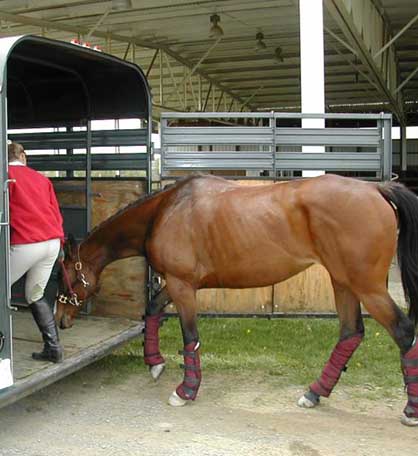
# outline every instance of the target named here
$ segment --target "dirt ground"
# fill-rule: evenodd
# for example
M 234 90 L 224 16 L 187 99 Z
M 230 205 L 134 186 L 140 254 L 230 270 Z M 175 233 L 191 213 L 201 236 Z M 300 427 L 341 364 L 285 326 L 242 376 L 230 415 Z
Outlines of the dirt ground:
M 97 366 L 91 366 L 47 388 L 0 411 L 0 456 L 22 455 L 26 456 L 113 455 L 215 456 L 232 455 L 281 455 L 285 456 L 372 455 L 387 456 L 391 455 L 416 456 L 418 451 L 418 428 L 408 428 L 400 424 L 399 418 L 405 399 L 400 389 L 391 400 L 384 397 L 379 401 L 361 398 L 365 393 L 341 387 L 315 411 L 297 408 L 296 403 L 302 388 L 280 386 L 271 376 L 267 380 L 250 374 L 206 374 L 199 398 L 195 403 L 182 408 L 173 408 L 167 405 L 167 397 L 180 378 L 180 370 L 166 372 L 157 384 L 146 373 L 129 375 L 116 381 L 110 380 Z

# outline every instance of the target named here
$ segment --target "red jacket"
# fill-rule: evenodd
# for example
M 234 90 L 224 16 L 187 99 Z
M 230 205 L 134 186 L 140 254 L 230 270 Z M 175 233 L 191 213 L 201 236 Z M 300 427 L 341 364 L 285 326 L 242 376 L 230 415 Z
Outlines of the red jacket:
M 25 244 L 44 241 L 59 238 L 63 241 L 64 237 L 63 228 L 63 220 L 52 184 L 49 179 L 36 171 L 26 166 L 16 165 L 9 165 L 8 174 L 10 179 L 17 181 L 9 183 L 10 199 L 9 206 L 10 212 L 11 244 Z

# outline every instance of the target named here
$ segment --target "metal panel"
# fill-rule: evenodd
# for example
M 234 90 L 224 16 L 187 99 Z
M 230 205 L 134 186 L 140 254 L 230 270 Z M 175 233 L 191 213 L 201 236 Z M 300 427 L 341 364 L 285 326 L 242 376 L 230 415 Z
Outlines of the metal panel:
M 378 153 L 339 153 L 331 152 L 317 153 L 293 152 L 283 153 L 281 152 L 276 154 L 277 168 L 287 170 L 311 170 L 348 171 L 379 171 L 381 164 L 381 155 Z
M 9 134 L 9 139 L 16 142 L 21 143 L 26 150 L 68 149 L 84 149 L 86 146 L 86 131 L 64 131 L 60 132 L 47 132 L 17 133 Z M 141 129 L 117 130 L 92 130 L 92 147 L 129 146 L 147 146 L 148 131 L 145 127 Z
M 342 146 L 346 147 L 350 146 L 361 147 L 379 147 L 381 139 L 380 132 L 377 128 L 364 130 L 351 128 L 325 128 L 321 129 L 307 128 L 276 128 L 276 143 L 282 145 L 296 145 L 301 146 L 310 145 L 333 146 Z
M 197 170 L 216 170 L 214 169 L 233 170 L 242 169 L 246 170 L 255 169 L 272 170 L 273 168 L 271 157 L 265 160 L 245 160 L 241 158 L 238 162 L 234 160 L 217 159 L 207 158 L 201 161 L 189 158 L 182 158 L 176 161 L 168 159 L 165 162 L 165 169 L 170 170 L 180 169 Z
M 147 153 L 125 153 L 121 154 L 91 154 L 91 170 L 147 170 Z M 85 154 L 77 154 L 75 155 L 32 155 L 28 156 L 28 164 L 35 169 L 41 171 L 78 170 L 86 170 L 86 158 Z
M 246 144 L 271 144 L 271 137 L 273 132 L 272 128 L 260 127 L 199 127 L 169 127 L 163 131 L 162 140 L 165 145 L 192 144 Z
M 390 133 L 392 118 L 390 114 L 323 114 L 269 113 L 162 113 L 161 118 L 161 132 L 162 176 L 172 176 L 175 171 L 245 170 L 254 177 L 254 170 L 267 171 L 270 179 L 277 179 L 277 172 L 284 171 L 317 170 L 348 172 L 369 172 L 372 179 L 391 179 L 391 142 Z M 304 118 L 323 118 L 342 123 L 348 120 L 359 122 L 366 121 L 369 128 L 354 128 L 328 127 L 320 129 L 279 126 L 293 120 L 296 125 Z M 325 146 L 328 152 L 320 153 L 294 151 L 303 146 Z M 225 126 L 195 126 L 200 119 L 213 122 L 223 122 Z M 242 123 L 250 123 L 254 126 L 243 126 Z M 186 126 L 187 120 L 192 122 L 190 127 Z M 265 119 L 269 120 L 269 126 L 265 126 Z M 370 127 L 370 122 L 374 122 L 376 126 Z M 175 121 L 170 126 L 169 120 Z

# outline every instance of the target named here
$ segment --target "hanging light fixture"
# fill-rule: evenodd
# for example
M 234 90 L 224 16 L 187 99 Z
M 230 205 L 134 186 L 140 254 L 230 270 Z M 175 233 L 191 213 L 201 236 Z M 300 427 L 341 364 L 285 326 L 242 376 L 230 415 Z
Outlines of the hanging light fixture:
M 282 54 L 282 49 L 281 47 L 277 47 L 274 52 L 275 59 L 280 63 L 283 62 L 284 58 Z
M 264 40 L 264 35 L 262 32 L 258 32 L 256 35 L 256 51 L 263 51 L 267 49 L 267 46 L 263 40 Z
M 112 11 L 119 11 L 132 9 L 132 1 L 130 0 L 112 0 L 111 3 L 111 7 Z
M 212 38 L 218 38 L 224 35 L 223 29 L 217 24 L 221 21 L 219 15 L 215 14 L 214 14 L 210 16 L 210 22 L 212 25 L 209 32 L 209 37 Z

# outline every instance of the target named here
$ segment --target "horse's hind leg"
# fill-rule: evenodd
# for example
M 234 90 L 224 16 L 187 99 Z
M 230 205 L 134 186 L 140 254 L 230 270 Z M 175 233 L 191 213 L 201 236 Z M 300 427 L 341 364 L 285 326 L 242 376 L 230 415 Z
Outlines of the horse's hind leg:
M 337 383 L 343 370 L 346 370 L 346 364 L 349 360 L 356 349 L 360 344 L 364 335 L 364 330 L 359 301 L 349 289 L 339 285 L 333 281 L 334 294 L 336 307 L 340 322 L 340 333 L 339 340 L 323 370 L 321 375 L 318 380 L 311 384 L 308 391 L 298 401 L 298 406 L 310 408 L 318 404 L 320 396 L 328 397 Z
M 184 344 L 184 349 L 180 353 L 184 358 L 184 377 L 182 382 L 172 394 L 169 399 L 169 404 L 173 406 L 182 406 L 191 400 L 195 400 L 201 383 L 201 374 L 199 349 L 200 345 L 197 327 L 197 312 L 196 291 L 191 285 L 184 281 L 171 276 L 167 276 L 166 281 L 169 294 L 173 300 L 179 314 Z
M 171 300 L 164 286 L 158 293 L 148 304 L 146 308 L 145 323 L 144 348 L 144 361 L 149 367 L 151 375 L 155 381 L 158 379 L 164 370 L 165 366 L 165 361 L 160 352 L 159 343 L 159 328 L 164 315 L 163 310 L 165 307 Z
M 416 343 L 415 327 L 413 323 L 396 305 L 387 291 L 385 287 L 378 291 L 362 295 L 361 299 L 365 307 L 373 318 L 381 324 L 390 334 L 399 348 L 401 353 L 401 363 L 408 396 L 408 401 L 401 420 L 403 424 L 410 426 L 418 426 L 418 343 Z

